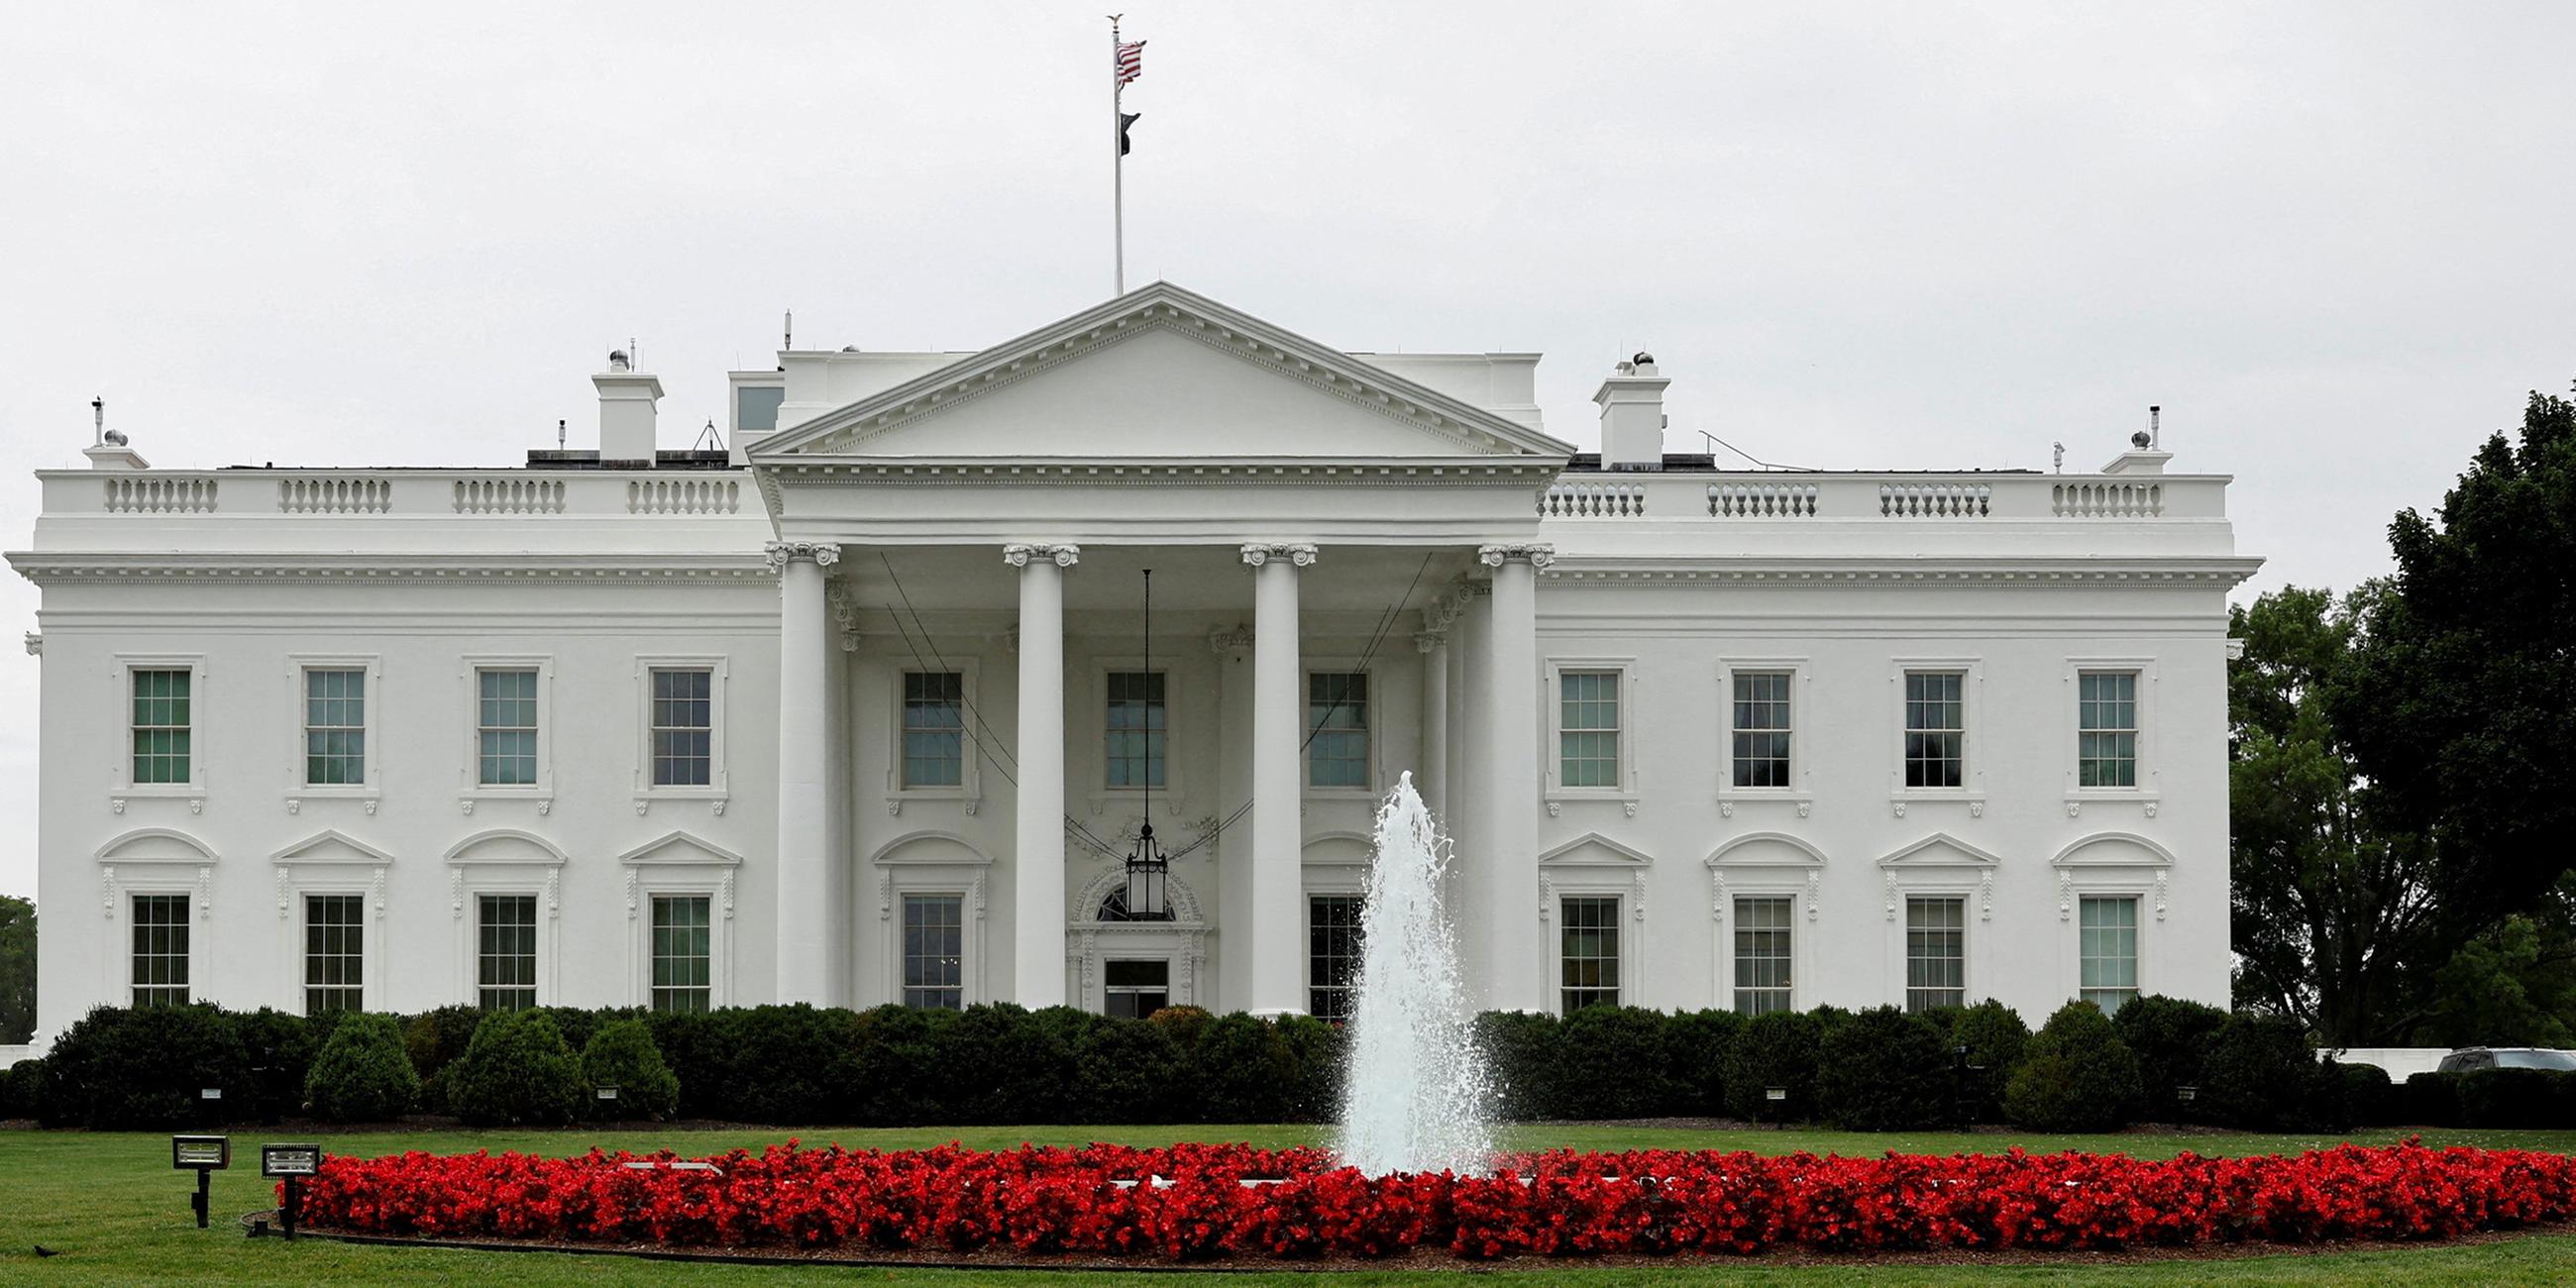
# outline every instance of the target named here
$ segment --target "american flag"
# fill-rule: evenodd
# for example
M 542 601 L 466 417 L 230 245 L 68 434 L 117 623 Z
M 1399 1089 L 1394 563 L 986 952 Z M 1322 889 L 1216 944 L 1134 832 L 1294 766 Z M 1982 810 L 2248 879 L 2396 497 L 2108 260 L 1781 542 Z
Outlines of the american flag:
M 1122 86 L 1141 77 L 1141 53 L 1146 41 L 1120 43 L 1116 45 L 1115 66 L 1116 84 Z

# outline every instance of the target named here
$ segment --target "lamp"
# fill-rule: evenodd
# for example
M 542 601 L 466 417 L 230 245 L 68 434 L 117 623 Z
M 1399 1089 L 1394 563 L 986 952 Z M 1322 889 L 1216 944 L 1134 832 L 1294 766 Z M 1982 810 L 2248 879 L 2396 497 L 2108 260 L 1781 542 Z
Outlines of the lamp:
M 1151 821 L 1152 777 L 1150 755 L 1150 720 L 1146 732 L 1149 757 L 1143 787 L 1144 819 L 1138 837 L 1124 863 L 1127 877 L 1126 908 L 1130 920 L 1168 920 L 1171 916 L 1166 899 L 1169 859 L 1156 839 Z M 1151 569 L 1143 570 L 1144 673 L 1151 678 Z

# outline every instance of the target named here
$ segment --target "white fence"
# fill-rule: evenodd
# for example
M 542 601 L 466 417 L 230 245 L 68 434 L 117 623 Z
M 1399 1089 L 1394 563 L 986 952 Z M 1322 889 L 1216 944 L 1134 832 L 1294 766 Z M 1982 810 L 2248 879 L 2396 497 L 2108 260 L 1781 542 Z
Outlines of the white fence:
M 2371 1064 L 2386 1070 L 2393 1082 L 2402 1083 L 2414 1073 L 2435 1071 L 2440 1061 L 2451 1052 L 2452 1048 L 2351 1048 L 2332 1052 L 2336 1059 L 2342 1064 Z

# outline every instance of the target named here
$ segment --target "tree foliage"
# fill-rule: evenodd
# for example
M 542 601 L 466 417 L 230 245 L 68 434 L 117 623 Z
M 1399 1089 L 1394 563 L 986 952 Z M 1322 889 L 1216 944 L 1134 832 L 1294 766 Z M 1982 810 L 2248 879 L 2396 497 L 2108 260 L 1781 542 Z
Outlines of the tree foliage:
M 35 1027 L 37 988 L 37 914 L 33 903 L 20 897 L 0 895 L 0 1044 L 18 1044 L 30 1041 Z

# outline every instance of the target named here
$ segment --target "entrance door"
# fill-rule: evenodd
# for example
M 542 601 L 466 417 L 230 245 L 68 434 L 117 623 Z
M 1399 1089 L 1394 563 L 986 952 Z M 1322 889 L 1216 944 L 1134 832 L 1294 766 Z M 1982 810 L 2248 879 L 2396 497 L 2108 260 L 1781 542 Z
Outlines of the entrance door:
M 1104 963 L 1104 1013 L 1111 1017 L 1144 1018 L 1168 1005 L 1170 965 L 1169 960 L 1109 960 Z

